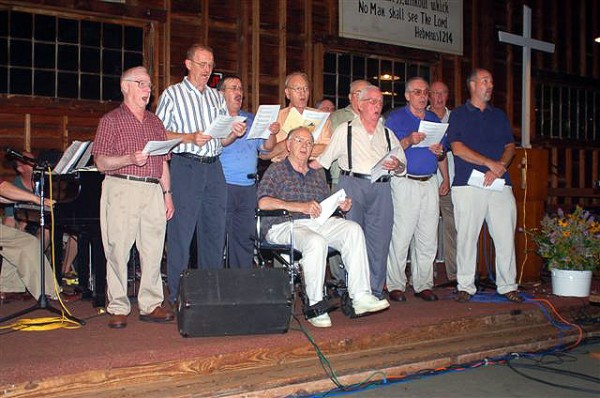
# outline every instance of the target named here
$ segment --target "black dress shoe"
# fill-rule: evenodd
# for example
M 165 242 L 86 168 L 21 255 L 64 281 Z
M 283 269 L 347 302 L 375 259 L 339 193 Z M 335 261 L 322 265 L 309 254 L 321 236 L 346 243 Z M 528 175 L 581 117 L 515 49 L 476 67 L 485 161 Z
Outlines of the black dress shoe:
M 389 292 L 389 299 L 393 301 L 400 302 L 405 302 L 406 300 L 406 298 L 404 292 L 400 290 L 393 290 Z
M 416 293 L 415 292 L 415 296 L 420 298 L 426 301 L 437 301 L 438 299 L 438 297 L 429 289 L 427 289 L 420 292 Z

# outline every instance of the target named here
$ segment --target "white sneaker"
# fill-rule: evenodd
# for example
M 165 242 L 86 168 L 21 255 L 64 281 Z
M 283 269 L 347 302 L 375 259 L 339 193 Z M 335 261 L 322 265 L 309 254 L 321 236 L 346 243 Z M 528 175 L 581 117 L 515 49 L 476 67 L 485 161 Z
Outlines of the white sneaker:
M 323 328 L 332 326 L 332 322 L 327 312 L 318 316 L 308 319 L 308 320 L 314 327 L 318 327 Z
M 379 299 L 371 294 L 365 294 L 357 300 L 353 300 L 353 305 L 354 311 L 356 315 L 360 315 L 369 312 L 377 312 L 385 309 L 390 306 L 389 302 L 385 299 Z

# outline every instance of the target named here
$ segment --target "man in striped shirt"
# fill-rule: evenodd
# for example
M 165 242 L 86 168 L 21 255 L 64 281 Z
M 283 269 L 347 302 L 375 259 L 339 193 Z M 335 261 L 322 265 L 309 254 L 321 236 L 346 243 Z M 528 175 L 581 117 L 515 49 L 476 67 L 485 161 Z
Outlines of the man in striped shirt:
M 195 231 L 197 236 L 197 259 L 199 267 L 218 268 L 222 266 L 222 262 L 225 234 L 225 220 L 227 197 L 226 185 L 219 157 L 224 146 L 228 145 L 245 132 L 246 123 L 234 123 L 232 130 L 226 138 L 218 139 L 203 133 L 219 115 L 227 115 L 227 109 L 223 94 L 207 85 L 215 64 L 213 50 L 209 47 L 194 43 L 187 52 L 185 64 L 189 74 L 182 81 L 167 88 L 160 97 L 156 113 L 163 122 L 169 139 L 182 138 L 182 142 L 174 149 L 171 161 L 171 187 L 176 213 L 167 226 L 169 301 L 175 303 L 178 292 L 180 274 L 187 268 L 189 261 L 190 244 Z

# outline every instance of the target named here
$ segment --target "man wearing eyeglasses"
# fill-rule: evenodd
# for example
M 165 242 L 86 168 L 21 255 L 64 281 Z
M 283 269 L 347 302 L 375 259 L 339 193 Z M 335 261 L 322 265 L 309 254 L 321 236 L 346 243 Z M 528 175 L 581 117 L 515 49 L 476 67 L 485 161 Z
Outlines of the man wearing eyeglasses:
M 175 211 L 171 194 L 171 184 L 167 155 L 150 156 L 142 150 L 148 141 L 164 141 L 167 137 L 162 122 L 152 113 L 146 110 L 151 94 L 150 76 L 144 67 L 135 67 L 124 72 L 121 78 L 121 89 L 124 99 L 120 107 L 103 116 L 97 130 L 92 151 L 97 168 L 106 175 L 102 185 L 100 204 L 100 221 L 102 240 L 106 257 L 108 312 L 110 316 L 108 324 L 110 328 L 125 328 L 131 307 L 127 292 L 127 265 L 132 245 L 136 245 L 139 252 L 142 266 L 142 275 L 137 298 L 141 322 L 168 322 L 174 319 L 173 312 L 162 307 L 163 293 L 161 270 L 166 224 Z
M 182 138 L 182 142 L 174 148 L 171 160 L 173 201 L 177 211 L 167 227 L 169 300 L 171 304 L 175 303 L 178 294 L 180 274 L 188 267 L 190 256 L 190 244 L 196 232 L 198 268 L 222 268 L 223 249 L 225 241 L 227 190 L 220 159 L 222 149 L 244 133 L 246 127 L 245 123 L 234 123 L 231 131 L 226 138 L 213 138 L 203 132 L 221 115 L 227 115 L 227 107 L 223 94 L 207 85 L 215 64 L 212 48 L 195 43 L 187 51 L 185 64 L 188 74 L 182 81 L 167 88 L 160 96 L 156 114 L 163 122 L 169 139 Z
M 253 122 L 254 115 L 241 109 L 244 95 L 241 79 L 236 76 L 225 76 L 219 84 L 219 89 L 225 99 L 230 116 L 241 116 L 246 117 L 247 130 L 242 137 L 223 149 L 221 156 L 223 170 L 227 185 L 227 208 L 226 225 L 227 247 L 227 263 L 230 268 L 250 268 L 253 263 L 255 228 L 255 212 L 257 207 L 256 180 L 258 152 L 271 150 L 276 143 L 275 136 L 280 127 L 278 123 L 272 123 L 269 128 L 271 134 L 267 140 L 261 139 L 246 139 Z
M 371 294 L 370 287 L 369 265 L 363 232 L 359 224 L 342 218 L 330 217 L 321 224 L 316 219 L 321 213 L 320 202 L 329 196 L 330 191 L 323 170 L 317 170 L 309 167 L 308 162 L 314 143 L 311 132 L 305 126 L 291 130 L 285 142 L 290 155 L 281 162 L 272 164 L 265 173 L 259 185 L 258 192 L 259 208 L 265 210 L 285 209 L 291 212 L 295 220 L 293 230 L 294 247 L 302 253 L 302 268 L 309 305 L 315 307 L 323 300 L 323 291 L 328 245 L 340 252 L 348 273 L 348 291 L 356 315 L 380 311 L 389 307 L 387 300 L 377 298 Z M 279 218 L 274 217 L 260 225 L 267 240 L 276 244 L 290 244 L 290 221 L 283 217 Z M 324 312 L 307 320 L 315 327 L 331 327 L 332 323 L 328 313 Z M 350 211 L 353 202 L 349 197 L 338 205 L 342 211 Z
M 285 131 L 283 127 L 290 112 L 294 107 L 301 115 L 306 110 L 318 111 L 319 110 L 307 106 L 310 96 L 310 81 L 307 74 L 303 72 L 293 72 L 286 77 L 285 84 L 285 93 L 286 97 L 289 101 L 288 107 L 282 108 L 279 112 L 277 120 L 281 127 L 279 132 L 276 137 L 277 143 L 273 150 L 262 155 L 261 158 L 270 160 L 273 162 L 278 162 L 284 159 L 288 154 L 287 148 L 285 142 L 287 138 L 289 131 Z M 330 140 L 332 132 L 331 123 L 328 118 L 323 128 L 312 149 L 311 158 L 314 158 L 323 152 Z
M 379 88 L 368 84 L 360 90 L 357 96 L 358 106 L 358 116 L 349 122 L 341 124 L 335 130 L 330 145 L 326 148 L 324 153 L 311 163 L 311 167 L 328 167 L 337 159 L 340 169 L 339 188 L 343 188 L 348 196 L 352 198 L 354 204 L 347 215 L 347 219 L 357 222 L 364 231 L 370 268 L 370 281 L 372 294 L 383 299 L 383 289 L 386 278 L 387 257 L 392 231 L 393 209 L 390 185 L 391 173 L 403 173 L 406 162 L 403 151 L 399 157 L 386 162 L 384 166 L 390 173 L 371 183 L 371 168 L 392 149 L 398 147 L 399 143 L 393 132 L 383 126 L 380 118 L 383 105 L 383 97 Z
M 439 118 L 431 111 L 426 110 L 429 92 L 429 85 L 422 77 L 414 77 L 407 81 L 405 90 L 406 106 L 392 111 L 387 119 L 386 126 L 393 130 L 405 151 L 407 160 L 407 174 L 399 178 L 392 178 L 391 187 L 394 206 L 394 217 L 392 239 L 390 246 L 387 267 L 387 284 L 390 300 L 401 302 L 406 300 L 405 291 L 407 286 L 406 265 L 409 247 L 411 248 L 411 275 L 412 285 L 416 296 L 426 301 L 434 301 L 438 298 L 433 292 L 433 267 L 437 250 L 437 231 L 439 219 L 439 198 L 436 174 L 439 162 L 445 162 L 443 143 L 434 144 L 428 147 L 417 147 L 413 146 L 425 139 L 425 134 L 418 131 L 421 120 L 440 122 Z M 442 171 L 447 172 L 447 167 L 441 167 Z

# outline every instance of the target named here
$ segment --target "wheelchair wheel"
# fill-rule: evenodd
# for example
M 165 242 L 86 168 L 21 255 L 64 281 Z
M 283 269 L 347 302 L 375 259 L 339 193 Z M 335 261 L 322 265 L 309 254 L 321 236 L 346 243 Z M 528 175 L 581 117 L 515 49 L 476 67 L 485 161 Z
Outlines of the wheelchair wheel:
M 352 305 L 352 301 L 349 296 L 348 292 L 346 290 L 341 296 L 341 309 L 344 315 L 345 315 L 351 318 L 356 318 L 357 316 L 354 311 L 354 309 Z

